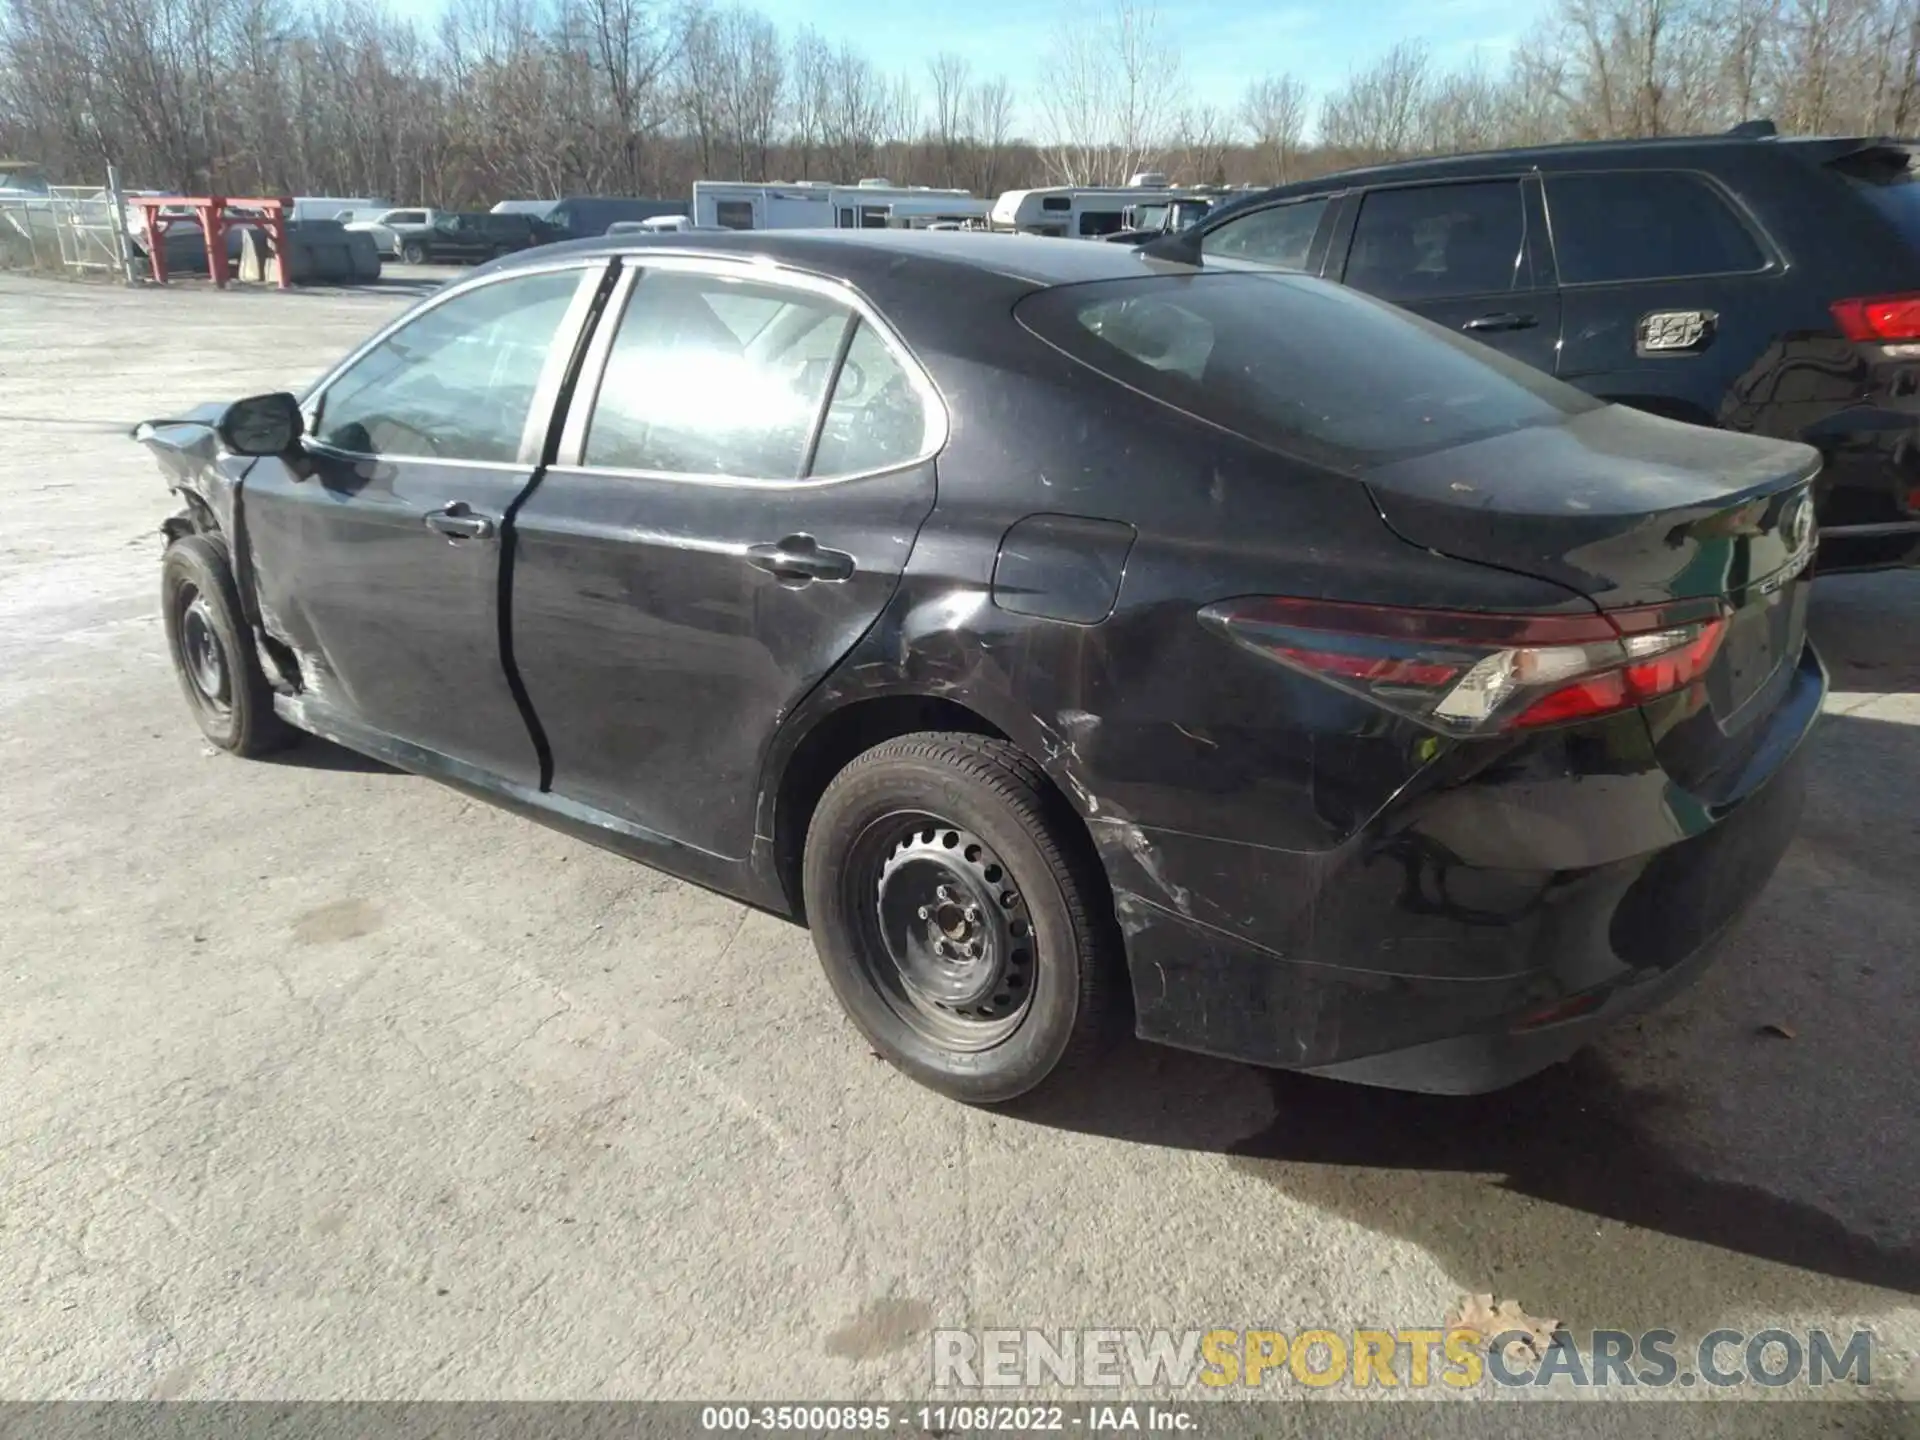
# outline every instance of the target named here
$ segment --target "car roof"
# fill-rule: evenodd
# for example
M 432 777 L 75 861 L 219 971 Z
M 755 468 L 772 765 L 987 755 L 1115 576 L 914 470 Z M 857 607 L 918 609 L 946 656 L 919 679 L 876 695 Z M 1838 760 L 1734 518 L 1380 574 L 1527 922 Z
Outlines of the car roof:
M 1534 169 L 1559 170 L 1588 169 L 1601 166 L 1648 167 L 1709 165 L 1717 158 L 1735 154 L 1776 153 L 1818 163 L 1876 145 L 1901 142 L 1866 136 L 1785 136 L 1742 134 L 1720 134 L 1573 142 L 1415 158 L 1343 170 L 1236 198 L 1207 217 L 1210 227 L 1224 216 L 1279 199 L 1325 194 L 1354 186 L 1387 184 L 1403 180 L 1466 178 Z
M 880 299 L 892 280 L 897 284 L 924 284 L 926 262 L 950 270 L 956 278 L 968 273 L 1024 281 L 1035 288 L 1193 272 L 1192 266 L 1144 257 L 1129 246 L 1069 239 L 972 231 L 870 229 L 687 231 L 656 234 L 615 234 L 527 252 L 500 263 L 504 268 L 537 263 L 561 250 L 579 254 L 668 254 L 759 259 L 846 280 Z

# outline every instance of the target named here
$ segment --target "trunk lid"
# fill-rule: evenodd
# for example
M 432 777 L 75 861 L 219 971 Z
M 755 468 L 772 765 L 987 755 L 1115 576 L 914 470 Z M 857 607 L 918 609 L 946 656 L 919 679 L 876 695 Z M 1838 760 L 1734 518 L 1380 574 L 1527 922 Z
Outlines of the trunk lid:
M 1603 610 L 1707 600 L 1723 601 L 1728 627 L 1704 684 L 1705 709 L 1720 736 L 1736 735 L 1779 700 L 1804 649 L 1806 600 L 1815 533 L 1810 488 L 1821 461 L 1808 446 L 1682 424 L 1611 405 L 1552 424 L 1533 426 L 1368 470 L 1364 479 L 1386 523 L 1403 540 L 1430 551 L 1555 582 L 1583 594 Z M 1692 772 L 1709 759 L 1698 753 L 1699 727 L 1689 726 Z M 1660 739 L 1661 717 L 1650 715 Z

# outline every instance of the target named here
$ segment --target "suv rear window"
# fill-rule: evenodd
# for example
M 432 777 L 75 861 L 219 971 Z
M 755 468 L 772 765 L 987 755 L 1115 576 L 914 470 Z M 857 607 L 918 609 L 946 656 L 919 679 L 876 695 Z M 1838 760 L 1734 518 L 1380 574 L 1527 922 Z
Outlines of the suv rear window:
M 1701 177 L 1683 172 L 1636 171 L 1551 175 L 1545 181 L 1550 226 L 1561 284 L 1621 282 L 1756 271 L 1764 266 L 1765 258 L 1752 234 L 1723 197 Z
M 1061 286 L 1023 300 L 1015 312 L 1026 327 L 1083 364 L 1156 400 L 1274 448 L 1341 469 L 1356 470 L 1582 414 L 1602 403 L 1513 359 L 1353 290 L 1302 276 L 1242 271 Z

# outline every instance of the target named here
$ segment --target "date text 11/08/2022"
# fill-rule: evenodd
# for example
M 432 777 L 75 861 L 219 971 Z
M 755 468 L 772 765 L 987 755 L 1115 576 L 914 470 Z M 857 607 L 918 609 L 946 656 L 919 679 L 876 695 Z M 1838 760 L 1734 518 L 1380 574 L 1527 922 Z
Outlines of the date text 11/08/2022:
M 949 1405 L 892 1406 L 882 1405 L 727 1405 L 702 1407 L 699 1428 L 708 1432 L 875 1433 L 900 1428 L 933 1435 L 987 1432 L 1022 1434 L 1077 1430 L 1089 1433 L 1124 1432 L 1192 1433 L 1200 1427 L 1193 1408 L 1135 1403 L 1077 1405 L 960 1403 Z

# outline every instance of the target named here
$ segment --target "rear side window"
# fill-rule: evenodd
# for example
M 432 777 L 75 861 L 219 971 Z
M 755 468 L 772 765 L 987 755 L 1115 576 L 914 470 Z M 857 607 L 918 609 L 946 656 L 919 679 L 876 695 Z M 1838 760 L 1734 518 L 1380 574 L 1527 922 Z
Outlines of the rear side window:
M 1360 210 L 1344 276 L 1345 283 L 1390 300 L 1412 302 L 1508 291 L 1532 283 L 1525 267 L 1525 223 L 1519 181 L 1507 180 L 1380 190 L 1367 194 Z
M 1062 196 L 1044 196 L 1042 200 L 1042 209 L 1048 211 L 1070 211 L 1072 207 L 1072 201 L 1070 197 Z
M 809 474 L 814 477 L 842 476 L 904 464 L 919 455 L 925 446 L 928 419 L 908 373 L 870 325 L 859 321 L 837 377 Z
M 1552 424 L 1602 403 L 1509 357 L 1351 290 L 1302 276 L 1243 272 L 1062 286 L 1028 297 L 1015 312 L 1030 330 L 1089 367 L 1146 395 L 1263 444 L 1339 469 L 1357 470 L 1523 428 Z
M 1321 218 L 1330 202 L 1324 197 L 1256 210 L 1207 232 L 1200 241 L 1203 254 L 1218 254 L 1291 269 L 1304 269 Z
M 1683 172 L 1615 172 L 1553 176 L 1545 181 L 1550 226 L 1561 284 L 1577 284 L 1649 280 L 1755 271 L 1766 263 L 1758 242 L 1719 192 L 1701 177 Z

